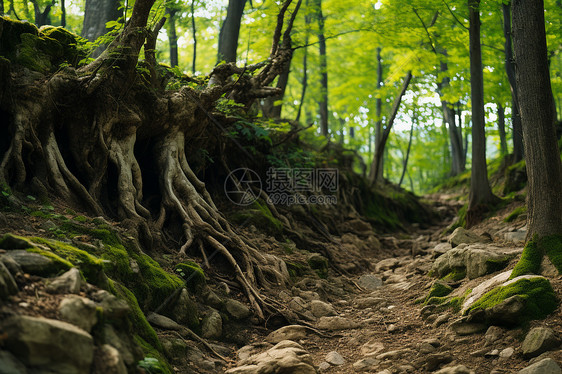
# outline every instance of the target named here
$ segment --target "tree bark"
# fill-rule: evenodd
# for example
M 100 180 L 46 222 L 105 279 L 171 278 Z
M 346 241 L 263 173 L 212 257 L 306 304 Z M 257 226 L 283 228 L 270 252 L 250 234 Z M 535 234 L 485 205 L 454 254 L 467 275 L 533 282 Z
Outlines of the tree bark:
M 380 90 L 383 85 L 383 70 L 381 54 L 382 48 L 377 46 L 377 92 L 378 96 L 375 101 L 375 114 L 376 118 L 374 139 L 375 149 L 375 154 L 377 153 L 377 149 L 380 143 L 382 136 L 382 99 L 380 96 Z M 378 174 L 375 177 L 374 170 L 375 169 L 372 165 L 369 173 L 369 179 L 374 180 L 378 182 L 382 181 L 383 177 L 383 172 L 384 156 L 378 162 L 376 169 L 378 170 Z
M 61 12 L 61 25 L 64 29 L 66 26 L 66 9 L 65 0 L 60 0 Z
M 50 13 L 51 9 L 55 2 L 54 0 L 50 3 L 46 5 L 45 9 L 42 11 L 39 4 L 37 0 L 32 0 L 31 3 L 33 4 L 35 17 L 35 24 L 39 27 L 52 23 L 50 21 Z
M 280 93 L 265 100 L 264 108 L 263 109 L 265 117 L 270 118 L 280 118 L 282 110 L 282 104 L 277 102 L 282 101 L 285 93 L 289 78 L 290 68 L 290 62 L 279 76 L 276 86 L 279 89 Z
M 488 210 L 490 204 L 494 204 L 497 200 L 491 191 L 487 175 L 486 152 L 485 120 L 484 109 L 483 74 L 481 54 L 480 33 L 480 23 L 479 8 L 480 0 L 468 0 L 470 25 L 469 30 L 470 56 L 471 90 L 472 116 L 472 163 L 471 180 L 469 202 L 467 214 L 467 225 L 471 226 L 479 220 L 483 212 Z
M 407 171 L 407 166 L 409 159 L 411 148 L 416 120 L 416 113 L 414 110 L 414 115 L 412 119 L 412 123 L 410 131 L 409 140 L 407 148 L 405 157 L 403 163 L 403 168 L 400 180 L 399 179 L 398 187 L 400 187 Z
M 375 176 L 379 173 L 378 165 L 380 165 L 380 160 L 383 156 L 385 150 L 385 146 L 401 103 L 402 98 L 406 91 L 412 78 L 412 74 L 410 70 L 404 78 L 402 88 L 400 92 L 397 96 L 394 101 L 388 121 L 384 130 L 382 134 L 381 139 L 376 148 L 375 155 L 371 168 L 373 171 L 373 173 L 369 175 L 371 185 L 374 185 L 376 182 Z
M 316 18 L 318 26 L 318 32 L 317 34 L 319 42 L 320 68 L 320 84 L 321 90 L 319 103 L 320 125 L 321 134 L 329 139 L 329 129 L 328 106 L 328 82 L 327 59 L 327 50 L 325 34 L 325 22 L 322 9 L 322 0 L 314 0 L 314 4 L 316 13 Z
M 554 125 L 551 83 L 548 64 L 543 0 L 512 0 L 514 45 L 516 58 L 516 78 L 523 133 L 528 181 L 527 207 L 528 215 L 528 238 L 532 238 L 535 234 L 541 237 L 552 235 L 560 235 L 562 231 L 562 169 Z
M 503 156 L 507 154 L 508 153 L 506 137 L 505 124 L 505 116 L 504 109 L 501 103 L 497 103 L 498 117 L 498 131 L 500 139 L 500 154 Z
M 176 25 L 175 20 L 176 10 L 170 8 L 166 8 L 166 14 L 168 15 L 167 26 L 167 30 L 169 45 L 170 61 L 170 65 L 173 67 L 178 66 L 178 46 L 177 39 L 178 41 L 176 30 Z
M 246 0 L 229 0 L 226 17 L 220 30 L 218 48 L 218 62 L 222 61 L 231 62 L 236 62 L 240 27 Z
M 193 47 L 192 68 L 192 73 L 195 74 L 196 70 L 197 47 L 197 32 L 194 13 L 195 13 L 195 1 L 197 0 L 192 0 L 191 5 L 191 20 L 193 39 Z
M 109 31 L 106 27 L 106 22 L 118 20 L 123 14 L 119 8 L 120 4 L 119 0 L 86 0 L 82 32 L 82 36 L 92 42 Z M 101 46 L 92 53 L 92 57 L 95 58 L 101 55 L 106 46 Z

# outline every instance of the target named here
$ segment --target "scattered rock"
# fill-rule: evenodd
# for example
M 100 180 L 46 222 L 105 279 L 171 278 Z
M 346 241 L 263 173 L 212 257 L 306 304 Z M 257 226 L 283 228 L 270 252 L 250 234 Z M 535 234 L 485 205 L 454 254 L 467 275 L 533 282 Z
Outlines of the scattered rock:
M 240 362 L 244 362 L 250 357 L 255 355 L 265 348 L 265 349 L 269 349 L 273 347 L 271 344 L 267 343 L 255 343 L 257 344 L 247 345 L 241 348 L 237 351 L 237 356 L 240 361 Z
M 491 240 L 487 238 L 481 236 L 469 230 L 467 230 L 461 227 L 457 227 L 459 228 L 455 229 L 448 239 L 448 243 L 454 248 L 461 244 L 486 243 L 491 242 Z
M 562 370 L 556 362 L 550 358 L 546 358 L 525 368 L 519 371 L 518 374 L 561 374 Z
M 163 336 L 159 338 L 165 353 L 166 357 L 167 357 L 173 360 L 178 360 L 183 358 L 187 356 L 188 347 L 186 343 L 183 339 L 167 336 L 165 337 Z
M 226 301 L 225 306 L 227 312 L 230 316 L 236 320 L 241 320 L 250 317 L 252 314 L 249 308 L 237 300 L 230 299 Z
M 436 347 L 427 342 L 423 342 L 419 344 L 418 348 L 419 352 L 423 354 L 427 354 L 432 353 L 436 351 Z
M 135 365 L 143 357 L 143 353 L 138 348 L 129 335 L 123 331 L 116 330 L 111 324 L 103 324 L 103 331 L 104 343 L 108 344 L 116 349 L 121 355 L 126 365 L 129 366 Z
M 346 363 L 346 360 L 336 351 L 331 351 L 326 355 L 325 360 L 327 362 L 332 365 L 336 366 L 340 366 Z
M 72 268 L 55 279 L 47 285 L 46 290 L 51 293 L 64 294 L 75 294 L 79 293 L 81 285 L 81 278 L 80 271 L 76 268 Z
M 231 374 L 253 374 L 257 373 L 280 374 L 286 373 L 299 374 L 316 374 L 317 372 L 314 366 L 311 355 L 307 352 L 297 343 L 290 341 L 282 341 L 267 351 L 250 357 L 242 362 L 242 366 L 227 370 L 226 373 Z
M 202 337 L 210 339 L 219 339 L 222 334 L 222 319 L 218 311 L 211 309 L 203 319 L 202 322 Z
M 510 358 L 514 353 L 514 348 L 510 347 L 508 347 L 499 352 L 499 357 L 505 359 Z
M 498 349 L 494 349 L 494 350 L 488 352 L 484 354 L 484 357 L 487 358 L 495 358 L 499 356 L 500 351 Z
M 440 243 L 434 247 L 431 252 L 434 258 L 442 255 L 452 249 L 452 247 L 450 243 Z
M 462 365 L 458 365 L 456 366 L 446 367 L 435 372 L 435 374 L 475 374 L 475 372 L 467 368 L 466 366 Z
M 463 318 L 458 319 L 452 323 L 449 327 L 458 335 L 462 336 L 474 334 L 480 332 L 485 331 L 487 327 L 484 323 L 468 322 L 466 317 L 461 317 Z
M 5 374 L 27 374 L 27 369 L 14 355 L 7 351 L 0 350 L 0 373 Z
M 4 263 L 0 261 L 0 300 L 5 300 L 10 296 L 15 294 L 19 291 L 16 283 L 12 275 L 8 269 L 4 264 Z
M 551 329 L 546 327 L 537 327 L 530 330 L 526 336 L 521 346 L 523 355 L 528 358 L 537 356 L 544 352 L 560 346 L 560 341 Z
M 21 273 L 23 273 L 21 266 L 11 257 L 5 254 L 0 254 L 0 262 L 2 262 L 13 276 L 15 276 Z
M 8 250 L 22 250 L 34 247 L 28 241 L 22 238 L 13 235 L 7 232 L 0 240 L 0 248 Z
M 287 340 L 296 341 L 305 338 L 308 334 L 308 330 L 305 326 L 297 325 L 289 325 L 281 328 L 271 333 L 266 337 L 266 341 L 270 343 L 276 344 L 282 341 Z
M 450 315 L 446 313 L 438 316 L 437 317 L 433 323 L 433 326 L 436 328 L 449 321 Z
M 489 324 L 508 326 L 518 325 L 521 321 L 525 306 L 525 300 L 519 295 L 515 295 L 502 301 L 491 308 L 486 309 L 486 318 Z
M 381 278 L 371 274 L 364 274 L 359 278 L 358 283 L 359 286 L 371 291 L 375 290 L 379 288 L 383 285 L 383 281 Z
M 461 312 L 468 310 L 472 305 L 486 293 L 494 288 L 501 285 L 509 280 L 512 270 L 508 270 L 497 275 L 492 278 L 485 281 L 473 288 L 471 292 L 467 297 L 462 306 Z
M 380 261 L 375 265 L 375 272 L 380 273 L 389 270 L 391 270 L 399 266 L 399 260 L 396 258 L 388 258 Z
M 413 351 L 409 349 L 399 349 L 397 350 L 390 351 L 377 355 L 375 358 L 379 360 L 396 360 L 402 358 L 407 355 L 413 353 Z
M 511 232 L 508 232 L 504 234 L 504 238 L 507 242 L 508 241 L 515 243 L 518 243 L 525 242 L 526 237 L 527 233 L 527 230 L 523 229 L 519 229 L 519 230 Z
M 329 316 L 325 317 L 321 317 L 317 323 L 317 328 L 330 331 L 350 329 L 354 329 L 359 327 L 359 324 L 346 318 L 338 316 Z
M 92 295 L 93 300 L 97 302 L 100 307 L 102 308 L 104 316 L 109 319 L 117 319 L 122 318 L 127 316 L 130 311 L 130 307 L 124 300 L 120 299 L 115 296 L 104 290 L 99 290 Z
M 313 315 L 318 318 L 326 316 L 332 316 L 336 315 L 336 312 L 334 308 L 331 304 L 318 300 L 312 300 L 310 303 L 310 308 Z
M 206 285 L 201 294 L 203 302 L 207 305 L 220 310 L 224 304 L 220 297 L 209 287 L 207 286 Z
M 380 363 L 380 360 L 376 359 L 372 357 L 368 357 L 359 360 L 352 365 L 355 371 L 358 372 L 368 371 L 372 371 L 376 369 Z
M 325 362 L 320 363 L 318 367 L 318 371 L 322 372 L 327 370 L 332 366 L 329 363 L 324 361 Z
M 383 343 L 379 341 L 374 341 L 372 340 L 362 345 L 360 349 L 362 355 L 367 356 L 375 355 L 382 351 L 384 349 L 384 345 Z
M 165 314 L 170 316 L 173 320 L 178 322 L 179 324 L 186 325 L 191 329 L 197 328 L 199 324 L 199 316 L 198 309 L 196 303 L 192 299 L 187 289 L 183 288 L 177 301 L 170 312 Z
M 97 322 L 96 304 L 90 299 L 78 296 L 73 296 L 62 299 L 58 309 L 61 319 L 65 321 L 73 324 L 88 332 L 90 332 L 92 328 Z
M 497 326 L 490 326 L 487 330 L 484 337 L 486 342 L 486 345 L 490 345 L 494 342 L 498 340 L 503 335 L 504 331 L 503 329 Z
M 40 366 L 42 370 L 61 373 L 89 374 L 91 365 L 93 361 L 94 347 L 92 336 L 85 331 L 71 324 L 56 320 L 18 315 L 10 317 L 0 322 L 0 329 L 4 332 L 3 342 L 5 347 L 27 366 Z
M 58 267 L 52 260 L 42 255 L 24 250 L 12 250 L 6 253 L 16 262 L 19 264 L 24 272 L 32 274 L 41 276 L 48 275 L 56 271 Z
M 110 345 L 105 344 L 100 347 L 96 348 L 94 359 L 94 365 L 93 374 L 127 374 L 127 369 L 124 362 L 122 357 L 119 351 Z
M 447 352 L 442 353 L 435 353 L 427 355 L 423 359 L 424 362 L 422 366 L 428 371 L 434 371 L 444 364 L 450 363 L 454 358 Z
M 165 316 L 155 313 L 149 313 L 146 317 L 148 322 L 152 325 L 165 329 L 170 330 L 180 331 L 183 327 L 175 321 Z

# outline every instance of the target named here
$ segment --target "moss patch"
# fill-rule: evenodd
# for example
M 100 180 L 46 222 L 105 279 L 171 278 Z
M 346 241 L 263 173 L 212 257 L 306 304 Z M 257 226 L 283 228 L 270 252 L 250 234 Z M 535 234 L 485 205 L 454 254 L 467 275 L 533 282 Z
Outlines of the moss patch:
M 149 374 L 172 374 L 172 370 L 164 356 L 141 337 L 136 335 L 134 339 L 137 344 L 141 347 L 145 355 L 145 359 L 139 362 L 139 367 L 143 368 Z
M 308 266 L 305 264 L 298 262 L 293 262 L 285 261 L 289 275 L 294 278 L 302 276 L 306 274 L 307 270 L 309 270 Z
M 486 309 L 491 308 L 508 298 L 517 295 L 521 296 L 525 304 L 523 313 L 521 317 L 521 321 L 526 321 L 544 318 L 557 309 L 558 301 L 555 292 L 547 279 L 538 277 L 529 279 L 521 279 L 514 283 L 504 286 L 496 288 L 484 295 L 471 306 L 469 310 L 478 309 Z
M 513 210 L 504 220 L 504 222 L 511 222 L 515 220 L 520 215 L 526 212 L 527 210 L 525 206 L 520 206 Z
M 461 280 L 465 278 L 466 276 L 466 268 L 453 268 L 449 273 L 442 278 L 440 279 L 446 282 L 449 281 L 456 282 Z
M 311 268 L 317 273 L 319 277 L 324 279 L 328 276 L 329 264 L 329 263 L 328 259 L 318 254 L 314 254 L 308 259 L 308 263 L 310 267 Z
M 453 288 L 446 284 L 442 282 L 436 281 L 432 286 L 428 294 L 424 300 L 423 305 L 436 303 L 441 304 L 444 300 L 431 300 L 437 298 L 442 298 L 450 294 L 453 290 Z
M 184 263 L 180 263 L 175 266 L 175 270 L 178 275 L 185 280 L 189 290 L 199 291 L 205 286 L 206 282 L 206 278 L 203 269 L 196 263 L 192 261 L 187 261 Z
M 552 236 L 548 236 L 541 239 L 540 244 L 543 251 L 548 257 L 552 263 L 556 268 L 561 275 L 562 273 L 562 236 L 558 235 L 554 235 Z
M 237 212 L 230 217 L 234 223 L 245 225 L 253 225 L 257 228 L 271 234 L 281 234 L 283 227 L 281 221 L 274 217 L 267 205 L 257 199 L 252 205 L 252 209 L 247 209 Z
M 529 274 L 538 274 L 540 270 L 541 261 L 544 253 L 542 251 L 539 246 L 536 238 L 527 242 L 524 249 L 520 259 L 513 270 L 511 274 L 510 279 L 512 279 L 522 275 Z

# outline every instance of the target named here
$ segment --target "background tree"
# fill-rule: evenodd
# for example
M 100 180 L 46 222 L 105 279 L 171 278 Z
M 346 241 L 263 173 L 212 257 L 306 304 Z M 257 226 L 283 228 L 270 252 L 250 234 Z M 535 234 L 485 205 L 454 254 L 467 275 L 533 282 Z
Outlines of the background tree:
M 235 62 L 237 57 L 237 51 L 241 20 L 246 2 L 246 0 L 229 0 L 226 17 L 221 27 L 219 36 L 218 51 L 218 61 Z
M 106 22 L 119 20 L 118 19 L 124 15 L 120 9 L 120 4 L 119 0 L 85 0 L 85 6 L 82 32 L 82 36 L 90 41 L 94 41 L 101 36 L 107 33 L 109 30 L 106 26 Z M 94 58 L 100 55 L 103 51 L 105 47 L 101 46 L 91 54 Z

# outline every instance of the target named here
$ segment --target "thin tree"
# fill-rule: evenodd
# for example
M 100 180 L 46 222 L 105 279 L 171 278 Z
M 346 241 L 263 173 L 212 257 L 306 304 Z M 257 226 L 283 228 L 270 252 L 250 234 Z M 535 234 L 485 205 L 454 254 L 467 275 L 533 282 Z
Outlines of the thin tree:
M 377 119 L 375 127 L 375 154 L 377 153 L 377 149 L 378 145 L 381 140 L 382 136 L 382 100 L 381 96 L 380 91 L 383 85 L 383 68 L 381 54 L 382 48 L 378 46 L 376 51 L 377 67 L 377 89 L 378 93 L 375 104 L 375 115 Z M 380 158 L 378 162 L 377 167 L 378 173 L 374 177 L 377 182 L 381 181 L 383 177 L 382 172 L 383 170 L 384 158 Z
M 322 135 L 329 138 L 328 109 L 328 82 L 327 59 L 327 50 L 325 34 L 325 21 L 322 9 L 322 0 L 314 0 L 314 4 L 318 28 L 317 35 L 319 43 L 320 67 L 320 79 L 321 93 L 319 102 L 320 122 L 320 130 Z
M 169 46 L 170 60 L 170 65 L 173 67 L 178 66 L 178 40 L 176 30 L 176 10 L 170 7 L 166 7 L 166 13 L 168 17 L 167 24 L 167 30 Z
M 192 68 L 192 73 L 195 74 L 196 70 L 197 47 L 197 32 L 195 20 L 195 1 L 197 0 L 192 0 L 191 5 L 191 22 L 193 38 L 193 47 Z
M 498 121 L 498 131 L 500 139 L 500 154 L 503 156 L 507 154 L 508 153 L 506 136 L 505 125 L 505 117 L 504 108 L 501 103 L 497 102 L 497 109 L 498 115 L 497 113 Z
M 226 17 L 221 27 L 219 35 L 218 52 L 218 61 L 236 62 L 238 42 L 241 22 L 246 0 L 229 0 Z
M 403 167 L 401 176 L 398 185 L 398 187 L 400 187 L 404 179 L 405 175 L 407 171 L 407 167 L 409 159 L 412 144 L 415 125 L 417 121 L 417 114 L 416 107 L 414 107 L 413 115 L 411 119 L 412 123 L 411 125 L 408 144 L 405 156 L 403 162 Z M 413 192 L 413 187 L 412 190 Z
M 471 180 L 469 202 L 466 219 L 467 226 L 471 226 L 480 219 L 481 214 L 489 209 L 489 205 L 495 204 L 498 198 L 492 193 L 489 183 L 487 174 L 486 153 L 485 121 L 484 108 L 483 73 L 481 53 L 480 32 L 480 21 L 479 8 L 480 0 L 468 0 L 469 16 L 470 23 L 469 28 L 470 67 L 471 85 L 472 119 L 472 163 Z
M 308 47 L 310 30 L 309 30 L 311 22 L 311 17 L 309 9 L 309 0 L 305 0 L 305 7 L 306 11 L 305 16 L 305 38 L 303 56 L 303 77 L 301 83 L 302 84 L 300 102 L 298 108 L 296 119 L 297 123 L 300 119 L 301 115 L 308 83 Z

